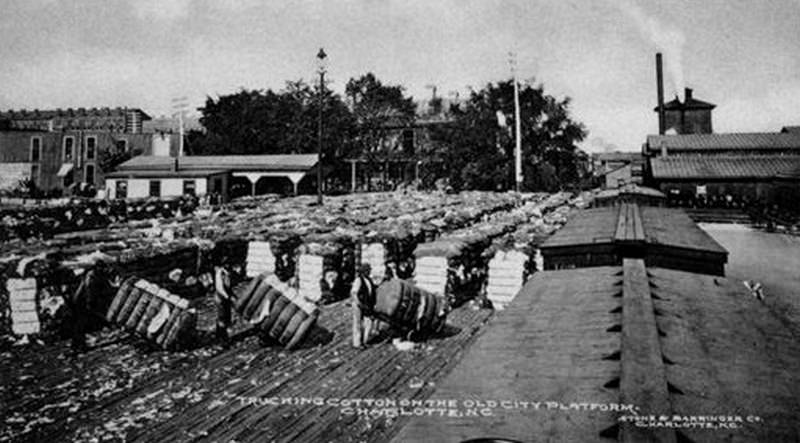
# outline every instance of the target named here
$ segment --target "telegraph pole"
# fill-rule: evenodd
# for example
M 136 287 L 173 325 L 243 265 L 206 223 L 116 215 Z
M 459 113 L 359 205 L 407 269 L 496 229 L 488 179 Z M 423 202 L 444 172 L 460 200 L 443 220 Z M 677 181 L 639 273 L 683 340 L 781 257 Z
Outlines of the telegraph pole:
M 522 168 L 521 139 L 520 105 L 519 102 L 519 92 L 516 68 L 516 54 L 512 52 L 508 54 L 510 57 L 509 59 L 514 87 L 514 106 L 515 116 L 514 120 L 515 126 L 515 177 L 516 191 L 520 192 L 522 188 L 522 183 L 523 179 Z
M 173 109 L 178 113 L 179 125 L 179 147 L 177 156 L 180 157 L 184 156 L 184 140 L 185 136 L 184 121 L 184 114 L 188 106 L 188 98 L 184 96 L 184 97 L 177 98 L 172 100 Z
M 323 120 L 324 86 L 324 77 L 326 70 L 326 54 L 321 47 L 317 55 L 319 79 L 318 128 L 318 151 L 317 174 L 317 204 L 321 206 L 323 203 L 323 186 L 322 182 L 323 178 Z

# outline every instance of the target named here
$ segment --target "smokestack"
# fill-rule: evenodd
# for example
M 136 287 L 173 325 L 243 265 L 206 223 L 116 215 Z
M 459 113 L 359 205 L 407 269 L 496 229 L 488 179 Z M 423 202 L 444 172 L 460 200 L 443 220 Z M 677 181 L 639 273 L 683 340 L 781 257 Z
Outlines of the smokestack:
M 692 99 L 692 95 L 693 91 L 691 88 L 686 87 L 685 89 L 684 102 L 685 103 Z
M 662 53 L 656 53 L 656 71 L 658 106 L 659 134 L 664 136 L 665 132 L 664 100 L 662 57 Z

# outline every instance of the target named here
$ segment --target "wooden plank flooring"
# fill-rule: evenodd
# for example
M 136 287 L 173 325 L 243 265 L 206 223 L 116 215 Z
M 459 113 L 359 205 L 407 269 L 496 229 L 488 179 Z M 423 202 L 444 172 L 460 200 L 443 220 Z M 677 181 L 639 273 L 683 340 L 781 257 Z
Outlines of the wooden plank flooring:
M 346 415 L 339 406 L 247 404 L 250 399 L 294 398 L 327 399 L 366 398 L 425 399 L 439 380 L 459 359 L 493 311 L 463 307 L 451 313 L 445 333 L 426 342 L 412 351 L 398 351 L 390 342 L 374 344 L 361 351 L 350 347 L 349 308 L 344 301 L 327 307 L 309 341 L 296 351 L 287 352 L 279 348 L 262 346 L 255 337 L 245 335 L 228 350 L 206 338 L 201 347 L 188 352 L 172 353 L 145 350 L 144 345 L 118 332 L 103 332 L 102 339 L 113 343 L 75 358 L 66 355 L 66 345 L 14 350 L 0 354 L 0 375 L 5 382 L 0 394 L 0 413 L 7 420 L 0 425 L 0 440 L 29 441 L 64 440 L 90 441 L 94 438 L 133 441 L 356 441 L 387 441 L 405 420 Z M 212 320 L 207 308 L 201 317 L 201 326 L 209 328 Z

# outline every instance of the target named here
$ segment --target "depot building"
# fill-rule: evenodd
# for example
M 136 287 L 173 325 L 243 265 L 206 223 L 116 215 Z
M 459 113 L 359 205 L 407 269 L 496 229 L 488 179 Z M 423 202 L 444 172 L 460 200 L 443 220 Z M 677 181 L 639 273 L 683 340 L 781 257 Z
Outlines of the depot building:
M 317 154 L 292 154 L 288 155 L 247 155 L 170 157 L 166 156 L 137 156 L 119 165 L 116 171 L 106 174 L 105 185 L 110 199 L 122 198 L 171 197 L 186 195 L 219 195 L 223 201 L 238 195 L 252 195 L 268 193 L 297 194 L 301 189 L 312 188 L 317 164 Z

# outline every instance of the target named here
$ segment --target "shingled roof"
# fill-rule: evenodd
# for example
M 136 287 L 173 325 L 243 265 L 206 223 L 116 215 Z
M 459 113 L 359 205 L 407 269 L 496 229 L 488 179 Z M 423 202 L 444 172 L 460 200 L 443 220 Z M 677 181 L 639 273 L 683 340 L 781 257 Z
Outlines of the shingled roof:
M 800 132 L 789 132 L 753 133 L 690 134 L 672 135 L 647 135 L 646 147 L 652 152 L 657 152 L 663 147 L 667 149 L 669 154 L 682 151 L 691 151 L 758 150 L 800 150 Z
M 139 108 L 125 108 L 119 107 L 113 108 L 105 107 L 103 108 L 77 108 L 38 110 L 40 109 L 30 110 L 23 109 L 19 110 L 9 110 L 6 112 L 0 112 L 0 118 L 5 118 L 9 120 L 47 120 L 57 118 L 65 118 L 98 117 L 103 118 L 124 117 L 126 112 L 137 111 L 142 114 L 142 120 L 149 120 L 152 118 Z
M 650 162 L 653 178 L 658 180 L 681 179 L 685 180 L 696 179 L 704 180 L 723 179 L 768 179 L 778 176 L 793 176 L 800 173 L 800 155 L 766 156 L 725 155 L 727 156 L 670 156 L 653 158 Z
M 682 103 L 677 96 L 673 100 L 664 104 L 664 110 L 685 110 L 714 109 L 716 105 L 689 97 Z M 658 111 L 658 106 L 653 110 Z
M 307 171 L 317 164 L 317 154 L 288 154 L 286 155 L 231 155 L 209 156 L 186 156 L 178 158 L 179 168 L 183 170 L 191 169 L 206 170 L 257 171 Z M 173 166 L 176 159 L 172 157 L 158 156 L 136 156 L 120 165 L 117 169 L 121 171 L 142 170 L 170 170 Z

